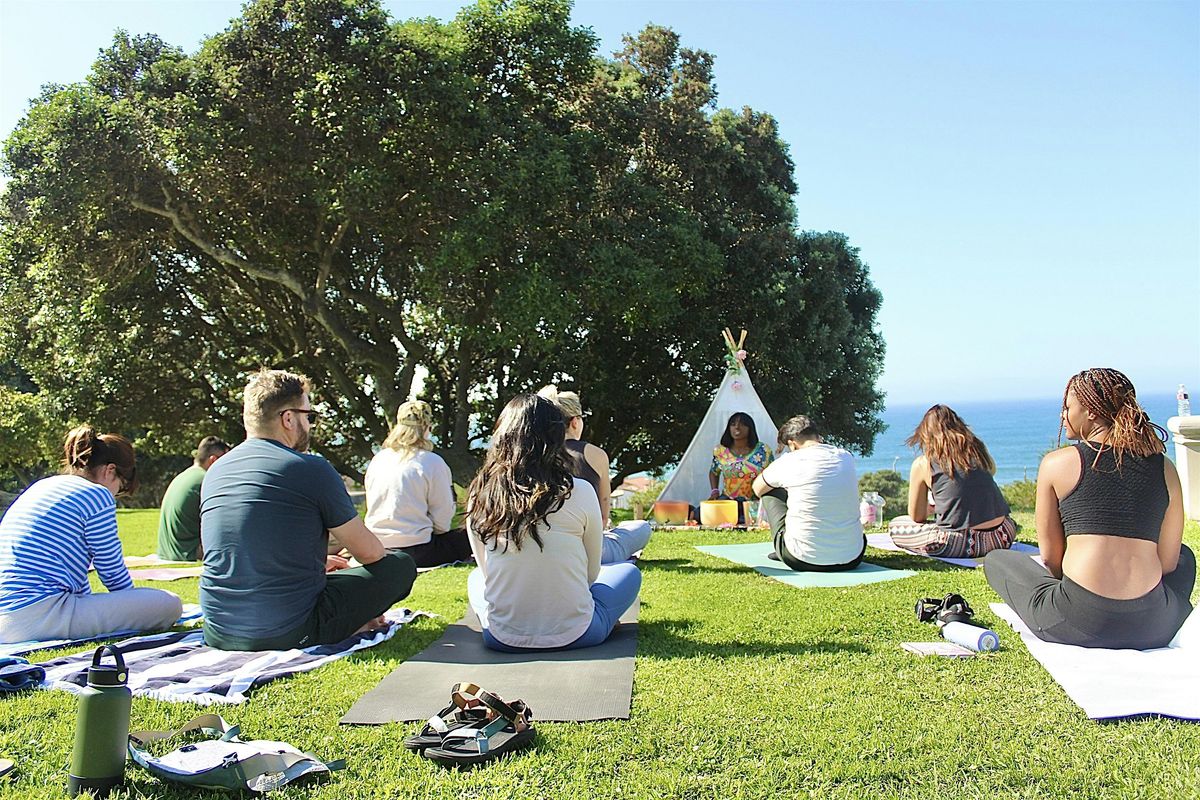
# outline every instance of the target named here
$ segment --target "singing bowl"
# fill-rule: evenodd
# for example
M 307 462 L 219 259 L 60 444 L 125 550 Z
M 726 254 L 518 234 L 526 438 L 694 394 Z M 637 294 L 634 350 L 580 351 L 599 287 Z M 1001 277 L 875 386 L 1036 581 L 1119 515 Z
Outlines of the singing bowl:
M 689 510 L 688 503 L 681 501 L 656 501 L 653 507 L 653 515 L 656 523 L 667 525 L 683 525 L 687 522 Z
M 707 500 L 700 503 L 700 511 L 701 524 L 706 527 L 718 527 L 722 525 L 736 525 L 738 521 L 738 503 L 734 500 Z

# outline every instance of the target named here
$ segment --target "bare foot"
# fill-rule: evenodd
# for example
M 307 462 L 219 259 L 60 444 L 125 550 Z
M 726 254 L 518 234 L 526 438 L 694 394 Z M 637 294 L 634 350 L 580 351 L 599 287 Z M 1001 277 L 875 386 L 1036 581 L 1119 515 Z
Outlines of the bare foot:
M 365 622 L 355 633 L 363 633 L 386 628 L 389 624 L 383 615 Z

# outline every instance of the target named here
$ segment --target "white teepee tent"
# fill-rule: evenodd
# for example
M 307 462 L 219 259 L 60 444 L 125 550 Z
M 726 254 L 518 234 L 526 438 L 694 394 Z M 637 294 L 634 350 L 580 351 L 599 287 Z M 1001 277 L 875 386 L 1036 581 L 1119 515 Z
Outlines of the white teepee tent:
M 731 415 L 736 412 L 745 412 L 754 420 L 759 439 L 775 452 L 778 430 L 754 388 L 743 362 L 745 354 L 741 349 L 747 333 L 742 330 L 739 342 L 735 345 L 727 329 L 723 334 L 731 355 L 726 358 L 729 367 L 703 420 L 682 458 L 659 498 L 663 500 L 683 501 L 694 505 L 707 498 L 710 492 L 709 475 L 714 449 L 719 443 Z

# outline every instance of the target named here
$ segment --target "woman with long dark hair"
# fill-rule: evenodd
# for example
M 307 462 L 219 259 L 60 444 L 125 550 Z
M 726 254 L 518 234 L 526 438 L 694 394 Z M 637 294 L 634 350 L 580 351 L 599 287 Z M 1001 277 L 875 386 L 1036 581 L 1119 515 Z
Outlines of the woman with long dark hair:
M 959 558 L 977 558 L 993 550 L 1011 548 L 1018 528 L 1009 514 L 1010 509 L 994 479 L 995 464 L 986 447 L 952 408 L 938 404 L 928 410 L 906 443 L 921 450 L 910 470 L 908 514 L 893 519 L 889 525 L 889 534 L 895 544 L 909 551 L 926 555 Z M 934 519 L 929 521 L 931 505 Z
M 604 642 L 636 598 L 641 584 L 641 573 L 631 562 L 601 565 L 603 527 L 596 492 L 587 481 L 572 476 L 572 464 L 564 444 L 566 421 L 558 406 L 543 397 L 529 394 L 516 396 L 500 413 L 485 462 L 470 487 L 467 511 L 469 537 L 478 565 L 468 578 L 469 599 L 482 625 L 484 641 L 489 648 L 510 652 L 588 647 Z
M 181 615 L 181 601 L 174 593 L 150 588 L 136 588 L 124 563 L 117 527 L 115 498 L 137 490 L 135 453 L 127 438 L 114 434 L 99 435 L 91 426 L 81 426 L 68 433 L 64 445 L 63 474 L 38 480 L 19 496 L 0 520 L 0 643 L 87 638 L 127 630 L 160 630 L 170 627 Z M 87 574 L 92 566 L 109 592 L 93 594 Z
M 1140 407 L 1131 381 L 1116 369 L 1097 368 L 1082 371 L 1069 380 L 1064 395 L 1059 432 L 1078 443 L 1046 454 L 1038 470 L 1035 513 L 1043 567 L 1020 553 L 989 553 L 983 565 L 989 583 L 1041 640 L 1091 647 L 1147 649 L 1167 646 L 1191 611 L 1190 597 L 1195 583 L 1196 564 L 1193 552 L 1182 543 L 1183 517 L 1181 484 L 1173 463 L 1164 457 L 1166 434 Z

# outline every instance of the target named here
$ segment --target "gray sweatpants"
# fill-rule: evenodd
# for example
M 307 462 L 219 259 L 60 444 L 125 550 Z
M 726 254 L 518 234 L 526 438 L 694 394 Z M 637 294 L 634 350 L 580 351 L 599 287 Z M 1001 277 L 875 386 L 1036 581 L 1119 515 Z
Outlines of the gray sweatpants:
M 168 591 L 143 587 L 137 587 L 120 591 L 89 594 L 62 593 L 14 611 L 0 612 L 0 643 L 89 638 L 123 630 L 156 631 L 168 629 L 181 617 L 182 604 L 178 596 Z

